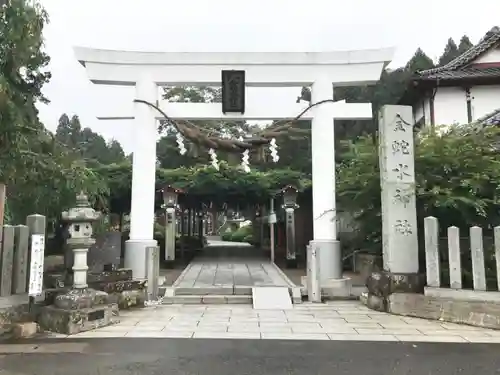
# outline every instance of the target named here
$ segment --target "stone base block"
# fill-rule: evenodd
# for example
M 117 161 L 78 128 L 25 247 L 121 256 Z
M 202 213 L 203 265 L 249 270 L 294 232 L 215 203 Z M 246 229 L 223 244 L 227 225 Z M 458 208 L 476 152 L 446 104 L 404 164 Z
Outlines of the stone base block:
M 394 314 L 463 324 L 480 327 L 500 330 L 500 305 L 496 302 L 471 301 L 461 300 L 453 300 L 411 293 L 394 293 L 387 298 L 387 311 Z
M 366 284 L 368 292 L 366 302 L 367 306 L 378 311 L 388 311 L 388 300 L 390 296 L 396 293 L 406 293 L 423 294 L 424 291 L 425 279 L 423 275 L 419 274 L 393 273 L 385 271 L 375 271 L 368 278 Z
M 102 272 L 89 272 L 87 276 L 87 282 L 91 288 L 100 289 L 93 284 L 98 285 L 109 283 L 122 281 L 123 282 L 132 280 L 132 269 L 117 269 L 115 270 L 106 270 Z M 53 272 L 55 273 L 48 273 L 44 275 L 44 286 L 47 288 L 57 288 L 72 287 L 73 283 L 73 275 L 70 273 Z
M 366 284 L 369 293 L 375 295 L 382 297 L 386 297 L 394 293 L 423 293 L 424 291 L 425 280 L 422 274 L 414 274 L 392 273 L 384 271 L 378 271 L 372 273 L 368 278 Z
M 363 303 L 368 307 L 373 310 L 382 312 L 386 312 L 387 310 L 387 302 L 385 298 L 371 294 L 366 293 L 366 297 L 364 298 L 363 299 Z
M 299 287 L 294 287 L 290 289 L 292 290 L 291 291 L 292 303 L 295 304 L 301 304 L 302 302 L 302 295 L 301 288 Z
M 342 298 L 346 298 L 351 296 L 351 291 L 352 283 L 350 278 L 344 278 L 340 279 L 321 280 L 321 290 L 322 296 L 328 299 Z
M 140 308 L 145 307 L 145 303 L 147 299 L 147 291 L 144 289 L 137 289 L 135 290 L 127 290 L 120 292 L 110 293 L 108 299 L 109 303 L 113 303 L 118 305 L 119 309 L 128 309 L 136 307 Z
M 146 266 L 147 256 L 147 247 L 152 247 L 158 245 L 156 240 L 150 239 L 130 239 L 125 242 L 125 258 L 124 262 L 125 268 L 132 270 L 133 278 L 137 280 L 146 280 L 147 276 L 147 270 Z
M 323 297 L 327 299 L 331 299 L 342 298 L 340 299 L 348 298 L 352 296 L 352 282 L 350 278 L 343 278 L 339 279 L 335 279 L 323 280 L 321 286 L 321 292 Z M 304 288 L 301 288 L 303 295 L 308 295 L 307 286 L 307 276 L 301 276 L 301 282 Z
M 71 335 L 110 325 L 116 322 L 114 317 L 118 316 L 118 306 L 114 304 L 102 305 L 89 308 L 76 309 L 72 310 L 58 308 L 54 305 L 42 307 L 39 316 L 39 324 L 41 329 L 62 334 Z
M 310 246 L 315 247 L 318 251 L 320 274 L 321 280 L 337 279 L 341 279 L 343 276 L 342 254 L 339 240 L 314 240 L 310 241 Z
M 139 290 L 145 289 L 145 281 L 131 280 L 124 280 L 126 281 L 121 281 L 99 282 L 89 283 L 89 287 L 98 290 L 108 293 L 119 293 L 124 291 Z
M 89 273 L 88 272 L 87 283 L 113 282 L 120 281 L 127 281 L 132 280 L 132 270 L 124 268 L 125 269 L 120 269 L 108 271 Z
M 12 334 L 12 338 L 18 339 L 31 338 L 35 336 L 38 332 L 38 324 L 35 322 L 25 322 L 21 323 L 16 323 L 12 324 L 11 330 Z
M 56 295 L 54 299 L 54 303 L 55 307 L 62 309 L 69 310 L 75 310 L 79 309 L 90 308 L 96 305 L 108 304 L 108 294 L 104 292 L 91 289 L 87 288 L 88 289 L 72 289 L 61 294 Z

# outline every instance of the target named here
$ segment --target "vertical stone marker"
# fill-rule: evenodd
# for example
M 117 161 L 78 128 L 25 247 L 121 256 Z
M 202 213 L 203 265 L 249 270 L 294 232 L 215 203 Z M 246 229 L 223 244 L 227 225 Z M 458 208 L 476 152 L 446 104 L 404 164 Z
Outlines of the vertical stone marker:
M 417 227 L 415 193 L 413 122 L 412 108 L 408 106 L 391 106 L 383 106 L 379 114 L 379 148 L 381 193 L 383 272 L 374 272 L 367 279 L 368 294 L 366 302 L 370 308 L 382 311 L 389 311 L 389 296 L 396 292 L 423 292 L 424 281 L 419 273 Z
M 415 190 L 413 122 L 412 108 L 408 106 L 391 106 L 383 106 L 379 116 L 379 147 L 382 212 L 382 229 L 384 270 L 393 273 L 418 273 L 418 247 Z
M 15 227 L 8 225 L 3 226 L 2 250 L 0 254 L 0 297 L 6 297 L 11 295 L 12 287 L 13 266 L 14 256 L 15 234 Z M 0 230 L 2 230 L 1 226 Z
M 12 290 L 13 294 L 21 294 L 27 292 L 28 267 L 29 249 L 29 228 L 25 225 L 19 225 L 15 227 L 16 239 L 14 254 L 13 274 L 12 285 Z

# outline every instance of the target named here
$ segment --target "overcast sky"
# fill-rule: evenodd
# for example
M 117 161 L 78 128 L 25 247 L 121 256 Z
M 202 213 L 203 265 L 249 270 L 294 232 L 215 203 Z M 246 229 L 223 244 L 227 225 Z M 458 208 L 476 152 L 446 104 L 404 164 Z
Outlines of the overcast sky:
M 74 59 L 72 46 L 82 46 L 111 49 L 169 51 L 321 51 L 386 47 L 391 46 L 398 48 L 391 68 L 404 64 L 419 46 L 432 58 L 438 58 L 449 36 L 457 40 L 466 33 L 475 44 L 492 27 L 500 23 L 500 2 L 492 0 L 476 0 L 472 2 L 444 0 L 422 0 L 418 1 L 382 0 L 177 0 L 40 0 L 50 16 L 50 23 L 45 30 L 46 49 L 52 59 L 50 68 L 54 76 L 44 90 L 52 104 L 40 106 L 41 119 L 49 129 L 55 130 L 59 116 L 63 113 L 79 115 L 83 126 L 88 126 L 108 139 L 114 138 L 120 141 L 128 152 L 133 151 L 132 123 L 127 121 L 99 121 L 95 117 L 104 106 L 118 108 L 123 105 L 132 105 L 133 88 L 96 86 L 87 81 L 84 68 Z M 273 100 L 295 100 L 299 90 L 286 89 L 273 93 Z

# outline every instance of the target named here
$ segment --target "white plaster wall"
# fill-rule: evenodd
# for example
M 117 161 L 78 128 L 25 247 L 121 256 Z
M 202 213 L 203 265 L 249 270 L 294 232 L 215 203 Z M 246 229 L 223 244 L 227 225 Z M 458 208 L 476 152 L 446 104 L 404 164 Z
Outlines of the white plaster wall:
M 467 113 L 466 95 L 464 89 L 457 87 L 442 87 L 437 90 L 434 103 L 435 115 L 435 125 L 443 125 L 464 124 L 468 122 Z M 500 85 L 491 85 L 489 86 L 475 86 L 470 89 L 471 94 L 472 116 L 473 121 L 478 119 L 500 108 Z M 425 125 L 431 125 L 430 106 L 430 99 L 425 99 L 423 105 L 421 101 L 414 106 L 414 120 L 417 121 L 425 114 Z
M 464 124 L 468 122 L 465 90 L 460 87 L 442 87 L 438 89 L 434 98 L 435 125 L 443 125 Z M 430 115 L 426 119 L 426 123 L 430 125 Z
M 474 121 L 500 108 L 500 85 L 492 85 L 490 86 L 476 86 L 471 88 L 472 110 L 472 115 Z M 500 56 L 500 50 L 499 53 Z
M 493 63 L 500 62 L 500 46 L 499 46 L 495 49 L 491 50 L 478 58 L 473 62 L 474 64 L 479 63 Z

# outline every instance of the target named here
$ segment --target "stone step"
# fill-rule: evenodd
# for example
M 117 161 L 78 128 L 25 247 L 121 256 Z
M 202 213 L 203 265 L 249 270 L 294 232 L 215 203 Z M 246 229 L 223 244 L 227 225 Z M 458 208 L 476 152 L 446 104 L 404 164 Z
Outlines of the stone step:
M 205 294 L 176 294 L 176 288 L 169 287 L 167 288 L 164 287 L 159 289 L 159 296 L 163 296 L 162 298 L 163 304 L 237 304 L 246 303 L 253 304 L 252 289 L 250 286 L 248 294 L 226 294 L 218 287 L 219 293 Z M 302 299 L 299 288 L 290 288 L 289 291 L 291 300 L 293 304 L 298 304 L 302 303 Z
M 181 287 L 173 287 L 175 296 L 194 295 L 202 295 L 200 296 L 209 295 L 252 295 L 252 286 L 230 286 L 218 286 L 196 287 L 189 288 Z
M 187 296 L 210 296 L 214 295 L 237 296 L 252 296 L 252 286 L 234 286 L 220 287 L 216 286 L 208 287 L 196 287 L 188 288 L 160 286 L 158 295 L 163 296 L 167 295 L 171 297 L 176 296 L 176 297 Z M 289 287 L 288 289 L 294 303 L 301 303 L 302 301 L 300 287 Z
M 165 296 L 162 300 L 162 304 L 208 304 L 212 305 L 229 304 L 252 304 L 252 295 L 177 295 L 175 296 Z

